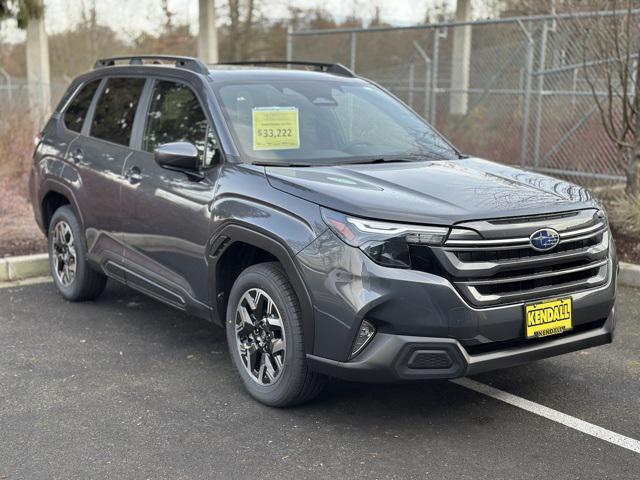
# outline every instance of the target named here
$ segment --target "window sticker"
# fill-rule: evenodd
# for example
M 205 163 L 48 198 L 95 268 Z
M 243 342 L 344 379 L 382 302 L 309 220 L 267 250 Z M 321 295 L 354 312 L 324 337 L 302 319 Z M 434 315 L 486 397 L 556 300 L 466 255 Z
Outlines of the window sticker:
M 261 107 L 252 109 L 253 135 L 253 150 L 273 150 L 296 149 L 300 149 L 299 124 L 299 115 L 298 108 L 294 107 Z

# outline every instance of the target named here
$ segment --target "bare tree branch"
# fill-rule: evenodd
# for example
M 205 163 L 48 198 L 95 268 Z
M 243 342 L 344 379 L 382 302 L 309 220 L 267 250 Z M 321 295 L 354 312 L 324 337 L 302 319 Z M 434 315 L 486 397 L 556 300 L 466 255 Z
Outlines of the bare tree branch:
M 586 32 L 582 45 L 584 75 L 599 113 L 604 132 L 618 150 L 618 159 L 627 175 L 627 191 L 633 195 L 640 195 L 640 106 L 640 83 L 636 73 L 635 88 L 633 84 L 632 63 L 634 58 L 633 49 L 639 47 L 633 43 L 638 41 L 639 34 L 634 30 L 637 17 L 633 15 L 633 4 L 635 0 L 626 0 L 622 12 L 618 0 L 611 0 L 610 5 L 612 15 L 601 18 L 594 29 Z M 603 82 L 606 95 L 603 100 L 601 91 Z M 592 52 L 597 58 L 590 58 Z M 633 152 L 629 158 L 627 152 Z

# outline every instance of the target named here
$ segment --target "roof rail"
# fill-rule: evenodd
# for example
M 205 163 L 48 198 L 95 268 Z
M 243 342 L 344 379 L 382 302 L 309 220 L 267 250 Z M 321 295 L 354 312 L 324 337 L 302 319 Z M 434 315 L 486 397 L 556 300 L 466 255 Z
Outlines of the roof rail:
M 190 70 L 200 74 L 209 75 L 209 68 L 200 60 L 196 58 L 183 56 L 157 55 L 133 55 L 131 56 L 119 56 L 106 58 L 97 60 L 94 65 L 94 69 L 111 66 L 113 66 L 119 61 L 128 61 L 128 65 L 143 65 L 145 60 L 152 61 L 153 64 L 161 64 L 168 61 L 175 62 L 175 67 Z
M 296 61 L 278 60 L 264 61 L 260 60 L 252 61 L 242 61 L 222 62 L 217 65 L 251 65 L 258 66 L 281 65 L 292 65 L 314 67 L 322 72 L 331 73 L 344 76 L 353 77 L 357 77 L 357 75 L 350 69 L 339 63 L 330 63 L 306 61 Z

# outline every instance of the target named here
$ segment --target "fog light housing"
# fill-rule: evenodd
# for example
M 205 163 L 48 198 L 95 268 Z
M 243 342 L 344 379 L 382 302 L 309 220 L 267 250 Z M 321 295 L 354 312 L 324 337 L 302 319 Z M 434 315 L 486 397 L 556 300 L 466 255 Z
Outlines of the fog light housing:
M 359 328 L 353 345 L 351 354 L 350 358 L 353 358 L 360 353 L 373 337 L 376 332 L 375 326 L 369 322 L 364 319 Z

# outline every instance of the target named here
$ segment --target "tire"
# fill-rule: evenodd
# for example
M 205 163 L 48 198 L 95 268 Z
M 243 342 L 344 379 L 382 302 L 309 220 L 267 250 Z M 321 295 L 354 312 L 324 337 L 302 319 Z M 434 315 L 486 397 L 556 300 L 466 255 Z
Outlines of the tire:
M 68 206 L 62 206 L 55 211 L 50 222 L 48 232 L 48 245 L 50 266 L 55 285 L 62 296 L 67 300 L 76 302 L 96 299 L 105 288 L 107 281 L 106 276 L 94 270 L 88 265 L 86 244 L 81 226 L 72 208 Z
M 230 292 L 226 318 L 226 333 L 229 350 L 234 364 L 248 393 L 261 403 L 275 407 L 289 407 L 310 401 L 321 392 L 328 378 L 310 370 L 306 360 L 303 338 L 303 324 L 298 299 L 280 264 L 276 262 L 256 264 L 248 268 L 239 275 Z M 247 345 L 256 346 L 261 344 L 274 346 L 265 348 L 274 354 L 258 352 L 253 359 L 248 352 L 243 356 L 240 351 L 251 352 Z M 242 307 L 247 314 L 251 311 L 250 306 L 255 298 L 256 309 L 251 316 L 251 323 L 243 322 Z M 266 363 L 270 363 L 273 369 L 265 368 L 263 375 L 261 369 L 264 356 Z M 273 302 L 270 314 L 261 315 L 262 309 L 269 311 L 269 299 Z M 251 374 L 248 364 L 256 367 Z M 256 330 L 253 325 L 264 325 Z M 266 337 L 266 341 L 260 339 L 262 334 Z M 253 330 L 253 333 L 237 333 Z M 243 331 L 241 325 L 248 326 Z M 284 346 L 280 343 L 284 338 Z

